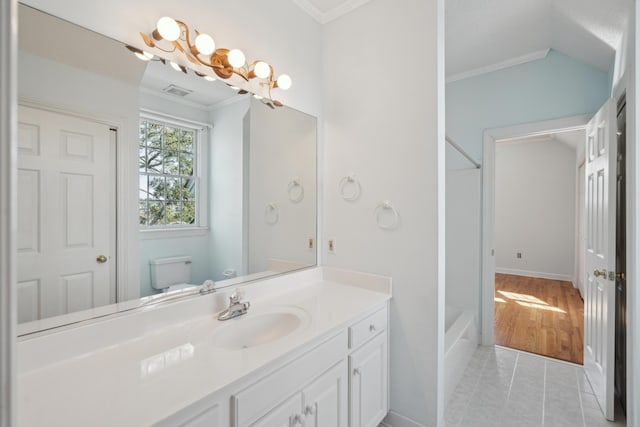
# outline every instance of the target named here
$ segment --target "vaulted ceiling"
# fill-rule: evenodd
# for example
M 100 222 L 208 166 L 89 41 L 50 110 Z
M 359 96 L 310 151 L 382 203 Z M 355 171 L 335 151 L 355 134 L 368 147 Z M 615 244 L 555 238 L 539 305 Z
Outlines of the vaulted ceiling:
M 633 0 L 446 0 L 446 73 L 449 78 L 520 58 L 551 48 L 608 72 L 613 63 L 615 52 L 619 47 L 633 6 Z

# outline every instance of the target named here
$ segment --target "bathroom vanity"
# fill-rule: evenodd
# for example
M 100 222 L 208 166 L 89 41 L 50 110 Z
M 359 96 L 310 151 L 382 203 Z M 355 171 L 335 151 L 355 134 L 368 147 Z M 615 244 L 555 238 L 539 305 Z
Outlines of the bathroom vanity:
M 391 278 L 326 268 L 313 268 L 241 286 L 251 306 L 248 314 L 224 322 L 217 320 L 217 313 L 225 309 L 233 289 L 147 307 L 68 327 L 21 338 L 19 345 L 19 427 L 49 425 L 80 426 L 160 426 L 164 427 L 267 426 L 377 426 L 388 411 L 388 304 L 391 297 Z

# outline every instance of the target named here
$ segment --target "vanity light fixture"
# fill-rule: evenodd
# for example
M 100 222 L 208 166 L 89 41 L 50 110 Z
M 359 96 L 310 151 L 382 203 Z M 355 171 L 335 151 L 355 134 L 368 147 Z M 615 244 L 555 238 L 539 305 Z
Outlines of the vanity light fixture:
M 155 28 L 150 34 L 140 33 L 145 44 L 150 48 L 154 48 L 166 53 L 181 53 L 196 69 L 200 66 L 208 67 L 218 77 L 222 79 L 228 79 L 235 75 L 247 82 L 256 78 L 261 86 L 265 88 L 268 95 L 265 103 L 272 104 L 276 106 L 283 106 L 280 102 L 272 99 L 271 90 L 277 88 L 288 90 L 292 84 L 291 76 L 283 73 L 276 78 L 272 66 L 264 60 L 258 60 L 248 63 L 244 54 L 240 49 L 217 48 L 214 40 L 210 35 L 191 30 L 184 22 L 165 16 L 158 20 Z M 131 46 L 126 47 L 139 58 L 146 61 L 154 59 L 154 55 L 145 51 Z M 170 65 L 175 69 L 187 73 L 187 68 L 173 61 L 169 61 Z M 196 71 L 197 75 L 208 80 L 216 79 L 212 76 Z M 164 59 L 159 56 L 158 60 L 166 63 Z

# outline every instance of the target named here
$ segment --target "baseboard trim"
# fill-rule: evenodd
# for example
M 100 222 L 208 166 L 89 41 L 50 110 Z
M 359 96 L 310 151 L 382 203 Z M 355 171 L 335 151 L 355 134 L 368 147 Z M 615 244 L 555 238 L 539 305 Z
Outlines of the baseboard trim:
M 558 280 L 570 282 L 575 286 L 573 283 L 573 277 L 569 275 L 550 273 L 538 272 L 523 270 L 504 268 L 497 268 L 496 266 L 495 272 L 501 274 L 507 274 L 520 276 L 537 278 L 554 280 Z
M 425 426 L 411 419 L 392 411 L 389 412 L 381 424 L 382 426 L 391 427 L 425 427 Z

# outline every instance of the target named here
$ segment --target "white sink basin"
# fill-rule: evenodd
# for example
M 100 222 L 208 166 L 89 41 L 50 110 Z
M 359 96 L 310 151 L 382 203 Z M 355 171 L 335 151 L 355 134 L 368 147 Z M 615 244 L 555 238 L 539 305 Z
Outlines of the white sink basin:
M 251 313 L 251 308 L 248 314 L 222 322 L 225 325 L 220 325 L 214 332 L 212 338 L 213 346 L 232 349 L 242 349 L 254 347 L 270 343 L 288 336 L 298 331 L 304 330 L 309 324 L 309 316 L 306 311 L 293 307 L 283 307 L 264 312 Z

